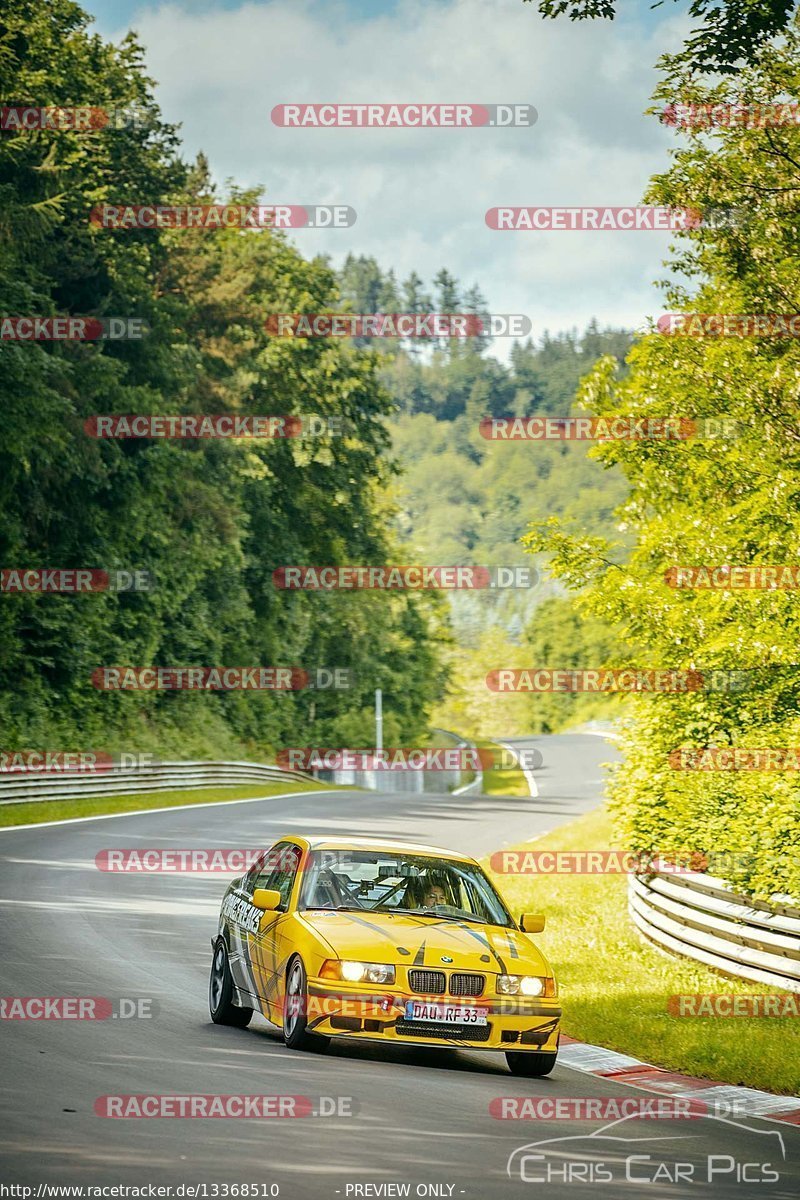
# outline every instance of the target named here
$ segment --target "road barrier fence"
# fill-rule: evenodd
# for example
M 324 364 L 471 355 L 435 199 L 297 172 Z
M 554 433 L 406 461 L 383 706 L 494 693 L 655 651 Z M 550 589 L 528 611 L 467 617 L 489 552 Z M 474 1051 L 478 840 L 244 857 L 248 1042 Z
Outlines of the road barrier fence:
M 643 936 L 660 948 L 693 959 L 725 974 L 752 980 L 800 993 L 800 902 L 778 896 L 769 904 L 739 894 L 723 880 L 703 873 L 652 874 L 630 876 L 628 899 L 630 918 Z

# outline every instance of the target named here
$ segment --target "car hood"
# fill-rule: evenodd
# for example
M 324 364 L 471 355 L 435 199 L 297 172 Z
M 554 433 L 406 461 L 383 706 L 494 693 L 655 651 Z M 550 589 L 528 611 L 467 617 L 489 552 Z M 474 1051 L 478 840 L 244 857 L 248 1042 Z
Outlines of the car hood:
M 515 929 L 422 917 L 411 914 L 314 910 L 302 912 L 302 919 L 331 946 L 339 958 L 419 967 L 456 969 L 494 973 L 550 975 L 545 958 L 525 934 Z

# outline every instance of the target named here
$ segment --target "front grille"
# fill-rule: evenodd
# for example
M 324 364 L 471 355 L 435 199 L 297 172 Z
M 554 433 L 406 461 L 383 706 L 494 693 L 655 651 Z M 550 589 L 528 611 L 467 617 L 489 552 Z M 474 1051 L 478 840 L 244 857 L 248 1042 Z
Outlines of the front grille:
M 445 994 L 446 980 L 445 973 L 440 971 L 417 969 L 410 969 L 408 975 L 410 988 L 413 992 L 429 995 Z
M 491 1036 L 491 1028 L 488 1024 L 484 1026 L 428 1024 L 424 1022 L 411 1022 L 400 1019 L 395 1026 L 398 1035 L 436 1039 L 457 1040 L 476 1042 L 487 1042 Z
M 469 996 L 476 997 L 482 994 L 485 983 L 485 976 L 477 974 L 452 973 L 450 977 L 450 994 L 454 996 Z

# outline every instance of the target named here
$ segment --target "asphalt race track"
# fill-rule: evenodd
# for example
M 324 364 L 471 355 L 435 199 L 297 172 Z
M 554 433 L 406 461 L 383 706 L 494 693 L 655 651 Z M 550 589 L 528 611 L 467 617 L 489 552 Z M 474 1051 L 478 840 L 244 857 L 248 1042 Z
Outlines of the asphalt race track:
M 279 1032 L 258 1017 L 245 1031 L 213 1026 L 206 1009 L 210 945 L 225 879 L 220 876 L 107 874 L 95 868 L 95 854 L 111 847 L 262 847 L 284 832 L 383 834 L 446 845 L 477 855 L 526 839 L 568 821 L 598 802 L 603 763 L 616 755 L 600 737 L 578 734 L 536 739 L 545 763 L 536 773 L 539 795 L 528 799 L 337 792 L 173 810 L 0 832 L 3 996 L 155 997 L 160 1007 L 155 1018 L 94 1021 L 2 1021 L 2 1179 L 5 1184 L 171 1184 L 173 1197 L 181 1184 L 206 1184 L 199 1196 L 225 1195 L 215 1184 L 276 1184 L 281 1200 L 417 1195 L 465 1197 L 550 1196 L 787 1198 L 800 1196 L 800 1129 L 759 1120 L 627 1121 L 598 1136 L 598 1123 L 495 1120 L 488 1111 L 491 1099 L 504 1096 L 641 1097 L 643 1093 L 560 1066 L 545 1080 L 511 1077 L 501 1055 L 335 1044 L 326 1055 L 285 1050 Z M 104 1119 L 93 1112 L 97 1096 L 123 1093 L 269 1093 L 310 1096 L 318 1113 L 321 1097 L 347 1097 L 356 1115 L 273 1119 Z M 524 1144 L 567 1136 L 571 1140 L 531 1150 L 528 1160 L 517 1155 L 507 1175 L 508 1158 Z M 631 1173 L 638 1181 L 626 1181 L 626 1158 L 641 1155 Z M 708 1155 L 720 1173 L 706 1183 Z

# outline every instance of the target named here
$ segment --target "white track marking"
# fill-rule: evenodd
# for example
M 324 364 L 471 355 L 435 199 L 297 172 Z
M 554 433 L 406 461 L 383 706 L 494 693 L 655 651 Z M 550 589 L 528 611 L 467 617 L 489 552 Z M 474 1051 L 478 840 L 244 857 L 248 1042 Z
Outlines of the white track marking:
M 0 834 L 9 832 L 92 821 L 111 819 L 174 811 L 184 811 L 202 808 L 209 808 L 225 805 L 244 804 L 302 796 L 335 795 L 329 790 L 308 790 L 306 791 L 277 794 L 251 798 L 232 799 L 213 802 L 200 802 L 192 804 L 165 806 L 158 808 L 149 808 L 122 813 L 102 814 L 91 816 L 0 827 Z
M 532 797 L 537 797 L 539 794 L 537 784 L 530 768 L 523 766 L 518 753 L 516 749 L 508 743 L 504 742 L 497 742 L 502 746 L 508 750 L 517 758 L 517 762 L 526 780 Z

